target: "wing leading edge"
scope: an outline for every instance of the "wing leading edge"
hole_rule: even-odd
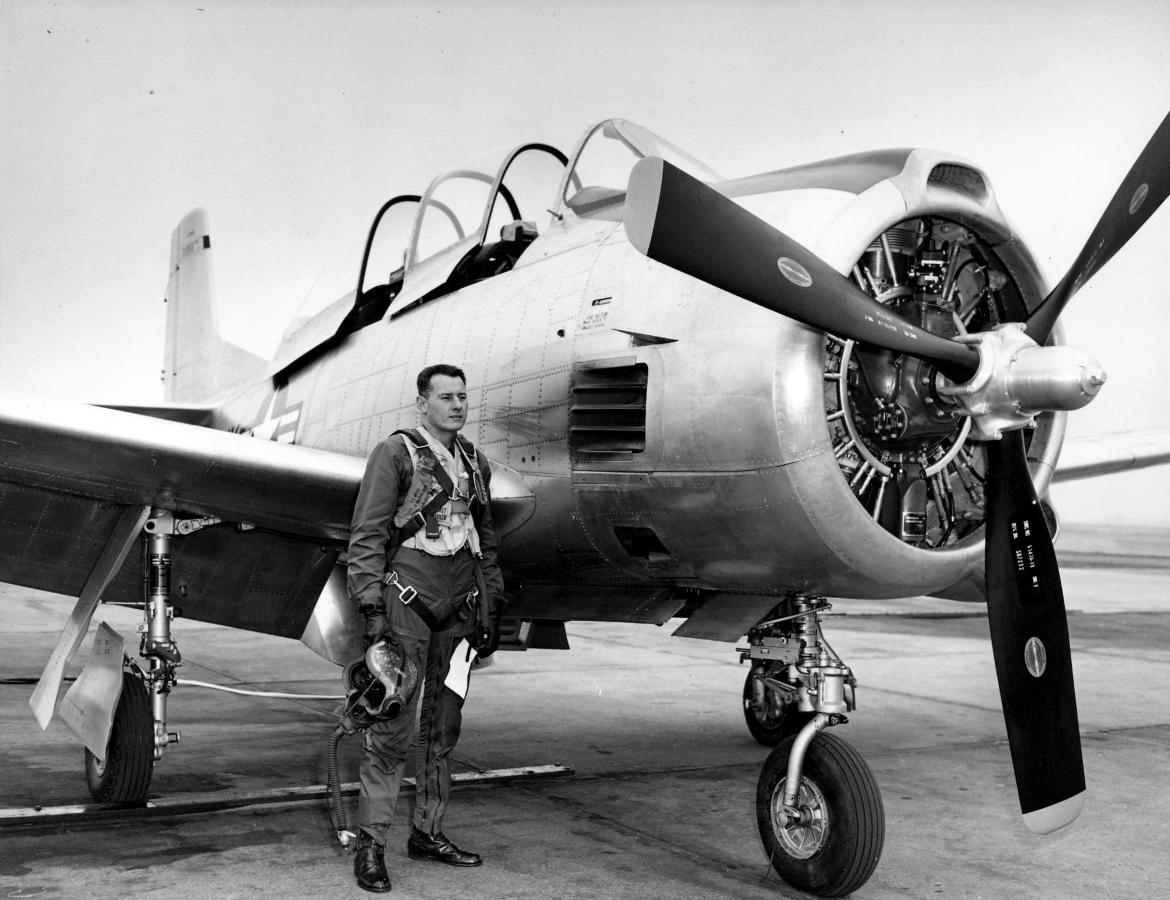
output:
[[[175,570],[183,573],[183,613],[191,618],[299,639],[325,581],[347,537],[352,504],[365,466],[361,459],[80,404],[0,390],[0,547],[0,580],[79,597],[127,509],[158,507],[189,517],[210,517],[253,526],[244,532],[227,523],[195,532],[176,543]],[[141,560],[134,553],[105,592],[106,599],[138,599]]]

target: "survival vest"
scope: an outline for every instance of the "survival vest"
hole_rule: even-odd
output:
[[[425,437],[416,429],[394,431],[393,435],[401,435],[411,459],[413,469],[409,486],[403,495],[393,520],[395,527],[399,529],[398,540],[403,542],[425,527],[427,537],[433,539],[439,537],[438,513],[456,494],[456,487],[434,453]],[[455,437],[456,458],[460,459],[469,476],[470,496],[468,500],[473,522],[478,524],[479,511],[487,504],[487,492],[479,465],[477,451],[472,443],[459,435]]]

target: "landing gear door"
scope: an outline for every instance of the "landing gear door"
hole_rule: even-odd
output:
[[[97,629],[91,653],[80,675],[64,696],[58,710],[59,717],[82,741],[88,750],[99,758],[104,758],[123,683],[122,671],[125,654],[125,640],[103,621]]]

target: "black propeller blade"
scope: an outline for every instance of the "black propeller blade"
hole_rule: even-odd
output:
[[[1040,345],[1045,344],[1060,314],[1070,299],[1094,274],[1120,250],[1170,194],[1170,114],[1162,122],[1122,182],[1071,268],[1045,299],[1027,319],[1026,333]]]
[[[954,382],[966,382],[977,369],[978,355],[969,347],[922,330],[888,311],[806,248],[716,191],[663,160],[653,157],[640,160],[633,169],[627,194],[625,228],[631,243],[648,257],[757,304],[824,331],[923,358]]]
[[[985,571],[991,641],[1020,802],[1026,823],[1034,832],[1047,833],[1073,821],[1083,805],[1085,785],[1068,631],[1062,588],[1053,545],[1035,493],[1027,461],[1022,430],[1014,430],[987,444],[987,483]]]

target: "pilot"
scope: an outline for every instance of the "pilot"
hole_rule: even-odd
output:
[[[459,435],[467,413],[466,377],[460,368],[443,364],[426,367],[418,374],[416,406],[421,416],[421,428],[394,433],[377,444],[370,455],[354,509],[348,555],[347,581],[349,595],[363,616],[367,645],[385,638],[395,642],[426,677],[397,719],[376,722],[367,729],[360,768],[359,831],[354,870],[358,885],[367,891],[384,892],[392,888],[383,857],[407,756],[414,738],[416,790],[407,850],[409,857],[457,866],[480,866],[482,856],[459,848],[443,833],[442,824],[450,790],[450,756],[458,739],[472,660],[488,658],[498,647],[503,590],[489,500],[490,468],[468,440]],[[417,697],[421,693],[417,735],[413,735]]]

